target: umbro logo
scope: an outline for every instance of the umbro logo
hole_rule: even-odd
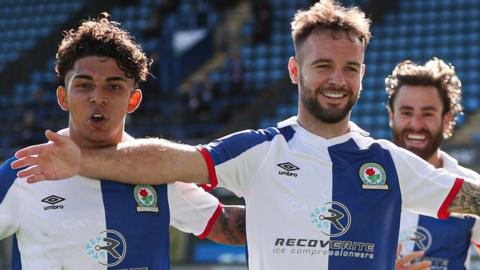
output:
[[[59,203],[65,200],[66,199],[55,195],[52,195],[47,197],[40,201],[49,204],[51,204],[44,207],[44,210],[49,210],[62,209],[65,207],[62,205],[56,205]]]
[[[298,174],[293,172],[294,171],[299,170],[300,168],[289,162],[284,162],[286,163],[280,163],[276,165],[284,170],[278,171],[279,175],[282,175],[296,177],[298,176]]]

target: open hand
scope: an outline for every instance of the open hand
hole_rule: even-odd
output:
[[[81,154],[80,148],[67,136],[60,135],[49,130],[44,133],[49,141],[50,142],[31,146],[21,149],[15,153],[17,160],[11,163],[12,169],[17,169],[27,167],[17,173],[17,177],[26,178],[27,183],[33,183],[44,180],[58,180],[68,178],[78,174],[80,166]]]
[[[419,251],[413,252],[405,256],[401,257],[400,256],[402,249],[402,244],[399,243],[397,249],[397,259],[395,263],[395,270],[430,270],[431,262],[427,260],[425,260],[418,262],[414,262],[414,260],[420,258],[424,255],[424,251]]]

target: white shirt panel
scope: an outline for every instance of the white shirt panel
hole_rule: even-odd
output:
[[[181,182],[176,182],[168,185],[168,194],[170,210],[170,225],[184,232],[199,235],[203,233],[216,210],[219,205],[218,199],[205,191],[194,184],[189,184]]]
[[[22,194],[21,207],[21,215],[19,221],[19,228],[16,235],[21,256],[23,269],[45,270],[50,269],[106,269],[106,267],[100,264],[87,255],[85,247],[89,239],[105,230],[105,213],[103,207],[103,201],[100,190],[100,182],[82,177],[77,175],[71,179],[59,181],[43,181],[36,184],[28,184],[22,179],[16,179],[16,185],[11,189],[19,188]],[[66,199],[54,205],[63,208],[49,209],[50,204],[42,202],[42,200],[53,195]]]
[[[2,203],[0,203],[0,239],[6,238],[14,233],[18,230],[19,222],[20,209],[21,203],[20,205],[21,200],[19,188],[11,188],[7,193]],[[18,185],[21,183],[14,183],[14,185]]]
[[[379,140],[382,146],[390,151],[395,162],[402,195],[402,206],[407,210],[428,216],[434,217],[438,217],[438,211],[450,192],[457,177],[444,169],[436,169],[430,164],[421,158],[407,150],[401,148],[386,140]]]

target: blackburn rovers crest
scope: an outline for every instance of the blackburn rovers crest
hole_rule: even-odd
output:
[[[154,188],[150,185],[136,185],[134,189],[134,197],[137,203],[137,212],[158,212],[157,201],[158,201],[158,197],[156,192]]]
[[[361,166],[359,171],[359,175],[363,183],[362,186],[363,189],[374,189],[387,190],[388,186],[386,183],[386,174],[384,169],[381,165],[371,162],[373,163],[366,163]]]

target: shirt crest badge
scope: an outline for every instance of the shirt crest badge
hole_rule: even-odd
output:
[[[376,163],[370,162],[372,163],[366,163],[361,166],[359,171],[359,175],[363,183],[362,186],[363,189],[371,189],[384,190],[388,190],[388,186],[386,183],[386,174],[384,168],[380,165]]]
[[[133,194],[135,199],[137,203],[137,212],[157,212],[159,211],[157,205],[158,197],[156,192],[154,188],[150,185],[136,185]]]

